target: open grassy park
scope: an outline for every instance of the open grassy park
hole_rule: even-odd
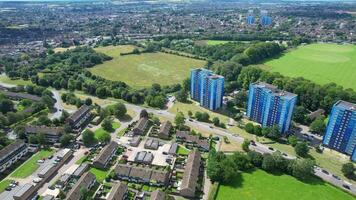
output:
[[[38,165],[37,161],[43,158],[48,158],[49,156],[54,154],[54,151],[52,150],[41,150],[35,154],[19,167],[11,174],[10,173],[10,177],[19,178],[25,178],[29,176],[35,171],[39,168],[39,163]]]
[[[319,43],[299,47],[295,50],[290,51],[281,57],[267,62],[263,66],[263,68],[274,72],[278,72],[285,76],[294,77],[303,77],[319,84],[325,84],[333,82],[346,88],[351,88],[356,90],[356,85],[355,81],[356,73],[356,45],[323,44]]]
[[[134,48],[134,46],[126,45],[121,46],[112,46],[96,48],[95,50],[106,54],[113,57],[113,59],[90,69],[92,73],[110,80],[115,80],[122,81],[136,88],[141,88],[150,86],[154,83],[158,83],[162,85],[168,85],[176,83],[180,83],[189,76],[190,69],[201,67],[205,65],[205,61],[179,56],[160,52],[154,53],[145,53],[137,55],[129,55],[121,56],[120,53],[125,52],[131,52]]]
[[[307,182],[309,183],[302,182],[289,175],[276,175],[270,174],[262,170],[257,170],[250,173],[243,173],[234,178],[229,184],[221,184],[216,195],[216,200],[233,200],[237,199],[250,200],[323,200],[350,200],[355,199],[355,197],[316,178]]]

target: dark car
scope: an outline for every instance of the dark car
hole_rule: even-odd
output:
[[[289,156],[285,153],[282,153],[283,156]]]
[[[53,157],[53,155],[51,155],[47,158],[50,159],[54,158]]]
[[[329,174],[329,172],[323,169],[322,168],[322,172],[326,174]]]
[[[7,191],[11,191],[12,189],[13,188],[9,186],[4,189]]]
[[[256,146],[256,144],[254,140],[251,140],[250,143],[251,145]]]
[[[268,149],[273,151],[274,149],[275,148],[269,147],[268,148]]]
[[[339,177],[333,174],[333,176],[332,174],[333,178],[338,179],[336,180],[341,180]]]
[[[350,190],[350,186],[345,184],[342,185],[342,186],[347,189]]]

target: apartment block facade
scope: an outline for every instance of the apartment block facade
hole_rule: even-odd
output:
[[[259,82],[250,84],[249,89],[247,113],[248,118],[254,121],[260,123],[264,127],[271,127],[277,124],[282,134],[287,133],[290,127],[293,112],[295,105],[297,101],[297,95],[295,94],[280,90],[275,86],[262,82]]]
[[[191,71],[191,89],[190,93],[192,99],[199,102],[201,106],[211,110],[216,110],[221,107],[223,102],[224,88],[224,77],[219,75],[213,74],[213,72],[209,70],[203,69],[195,69]]]
[[[329,147],[327,148],[333,149],[337,151],[351,156],[351,160],[356,161],[356,118],[356,104],[355,104],[340,100],[334,104],[332,109],[324,136],[323,141],[323,145]]]

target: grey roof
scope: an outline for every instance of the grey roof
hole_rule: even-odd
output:
[[[209,142],[207,140],[203,139],[201,139],[197,136],[189,134],[189,131],[177,131],[176,134],[177,138],[180,138],[187,142],[191,142],[196,144],[200,147],[204,149],[209,150],[210,148]]]
[[[117,164],[117,166],[115,166],[115,171],[118,175],[123,176],[148,180],[153,180],[157,182],[166,184],[169,182],[170,172],[171,171],[155,170],[148,168],[139,167],[130,165],[122,164]]]
[[[173,143],[170,148],[168,153],[172,155],[176,154],[178,146],[178,144],[177,143]]]
[[[144,117],[142,119],[141,117],[135,126],[134,129],[136,129],[143,132],[145,129],[147,125],[148,119]]]
[[[71,177],[71,174],[64,174],[60,177],[59,182],[64,183],[68,182]]]
[[[340,107],[344,109],[352,111],[356,111],[356,104],[349,102],[341,100],[340,100],[334,104],[336,105],[334,106]]]
[[[287,99],[291,99],[297,97],[297,95],[296,94],[285,91],[279,89],[275,86],[264,82],[255,82],[257,83],[252,83],[252,85],[256,85],[254,86],[261,88],[265,88],[269,90],[274,96],[279,96]]]
[[[1,90],[0,92],[4,94],[6,96],[11,98],[24,99],[28,99],[34,101],[41,101],[41,97],[38,96],[25,93],[18,93],[14,92],[6,91]]]
[[[135,137],[133,137],[130,142],[130,145],[133,146],[138,146],[139,142],[140,144],[141,138],[137,136]]]
[[[171,122],[170,121],[166,121],[162,123],[159,131],[159,134],[164,135],[168,137],[169,136],[170,130],[172,126]]]
[[[154,149],[158,149],[159,145],[159,141],[154,139],[148,138],[150,139],[147,139],[144,146],[146,147],[144,148]]]
[[[69,192],[67,195],[66,200],[77,200],[81,198],[81,194],[80,191],[82,187],[89,189],[90,184],[96,179],[94,175],[90,172],[86,172],[86,173],[81,176],[81,177]]]
[[[26,128],[25,129],[26,133],[31,134],[35,134],[40,133],[52,135],[60,135],[64,132],[64,128],[62,127],[56,127],[38,126],[28,125],[24,127]]]
[[[127,185],[121,182],[118,183],[114,185],[113,186],[111,190],[107,199],[108,200],[120,199],[120,200],[124,199],[126,192],[127,194],[128,189]]]
[[[48,172],[50,172],[55,166],[56,168],[56,165],[52,163],[49,164],[44,166],[44,168],[42,168],[42,169],[38,174],[38,176],[42,176],[42,177],[46,176]]]
[[[89,168],[89,165],[87,163],[83,163],[74,171],[73,176],[79,177],[80,176]]]
[[[154,158],[152,153],[151,152],[141,151],[142,152],[138,152],[136,155],[135,160],[136,162],[140,162],[151,163],[153,159]]]
[[[0,151],[0,162],[8,156],[9,156],[13,153],[20,148],[24,146],[26,146],[26,145],[23,140],[19,140],[15,141],[15,142],[8,145],[2,149]]]
[[[187,162],[184,172],[181,186],[181,190],[185,189],[189,189],[190,190],[195,191],[195,190],[197,183],[200,169],[201,155],[199,151],[195,150],[192,150],[188,156]]]
[[[53,200],[54,198],[55,197],[51,195],[47,195],[45,196],[44,196],[42,200]]]
[[[90,107],[86,105],[82,105],[79,109],[68,118],[69,119],[75,122],[79,120],[83,115],[90,111]]]
[[[166,194],[162,191],[158,189],[156,190],[152,192],[151,191],[151,195],[150,199],[153,200],[165,200],[166,196]]]
[[[118,147],[118,144],[116,142],[112,141],[107,145],[106,145],[96,157],[94,161],[102,165],[105,165],[109,160],[112,155],[115,154],[116,151]]]
[[[24,185],[19,189],[21,190],[19,190],[14,194],[14,198],[25,199],[29,196],[28,192],[32,189],[33,189],[34,185],[33,185],[29,183],[28,183]]]

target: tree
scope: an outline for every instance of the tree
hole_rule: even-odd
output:
[[[33,134],[29,136],[28,140],[30,144],[38,144],[38,140],[36,136],[37,135],[33,135]]]
[[[13,111],[14,109],[14,103],[10,100],[6,99],[2,99],[1,101],[0,99],[0,110],[2,113],[6,113],[10,111]]]
[[[288,143],[292,145],[294,147],[297,145],[298,141],[297,137],[293,135],[292,135],[288,137]]]
[[[126,106],[122,103],[117,103],[114,107],[115,111],[114,109],[114,114],[117,118],[121,118],[125,116],[127,112]]]
[[[257,167],[261,167],[263,159],[262,153],[261,155],[260,153],[253,151],[249,151],[247,154],[248,157],[250,161],[253,165]]]
[[[311,131],[320,135],[323,135],[326,127],[324,121],[324,117],[320,117],[316,119],[310,124],[310,129]]]
[[[80,190],[80,195],[82,199],[86,199],[88,196],[88,192],[89,192],[87,188],[83,187],[81,187]]]
[[[179,129],[180,129],[184,126],[185,120],[184,114],[182,112],[178,112],[175,117],[175,123],[178,128]]]
[[[353,163],[349,162],[350,163],[346,163],[342,165],[342,169],[341,170],[344,175],[349,178],[353,178],[354,176],[355,168]]]
[[[219,126],[220,122],[219,118],[218,117],[214,117],[212,121],[214,122],[212,123],[216,126]]]
[[[306,120],[306,115],[307,111],[303,106],[300,106],[296,107],[296,108],[293,115],[293,120],[298,123],[305,124]]]
[[[298,156],[304,157],[308,154],[309,150],[308,145],[304,142],[300,142],[296,144],[294,148],[295,151]]]
[[[255,125],[253,129],[253,133],[258,136],[262,136],[262,130],[261,126],[257,125]]]
[[[66,146],[69,145],[71,140],[75,138],[71,135],[69,134],[65,134],[60,137],[60,142],[62,146]]]
[[[282,136],[281,135],[278,125],[274,125],[270,130],[271,131],[267,134],[267,138],[268,137],[274,140],[278,139]]]
[[[295,177],[302,180],[306,180],[307,179],[313,175],[315,162],[313,160],[307,159],[294,159],[289,162],[288,169],[289,173]]]
[[[181,90],[177,92],[176,97],[179,102],[183,102],[184,103],[188,101],[188,91],[184,90],[185,89],[181,89]]]
[[[261,164],[262,169],[266,170],[267,171],[271,171],[275,170],[276,166],[275,167],[275,162],[273,156],[270,154],[264,154],[263,157],[262,166]]]
[[[85,146],[89,146],[95,143],[96,143],[96,139],[94,134],[91,130],[87,129],[82,133],[82,139]]]
[[[109,143],[111,141],[111,137],[109,133],[105,132],[103,133],[99,135],[98,134],[98,138],[99,142],[104,143]]]
[[[245,152],[249,152],[251,150],[249,149],[250,141],[247,139],[246,138],[242,144],[242,148]]]
[[[253,124],[249,122],[249,124],[248,122],[245,126],[245,131],[252,134],[254,133],[254,125]]]
[[[43,133],[38,133],[36,136],[39,144],[41,145],[45,145],[46,143],[46,139]]]
[[[92,105],[92,99],[90,98],[86,98],[85,101],[85,105],[89,106]]]
[[[244,171],[252,168],[252,165],[251,165],[247,156],[247,155],[244,154],[240,152],[235,152],[232,156],[232,158],[238,170]]]
[[[24,139],[26,138],[26,134],[25,127],[21,125],[17,126],[16,126],[14,130],[14,131],[17,135],[19,139]]]
[[[105,131],[112,132],[113,128],[112,124],[112,120],[108,117],[104,119],[101,125],[101,126]]]

